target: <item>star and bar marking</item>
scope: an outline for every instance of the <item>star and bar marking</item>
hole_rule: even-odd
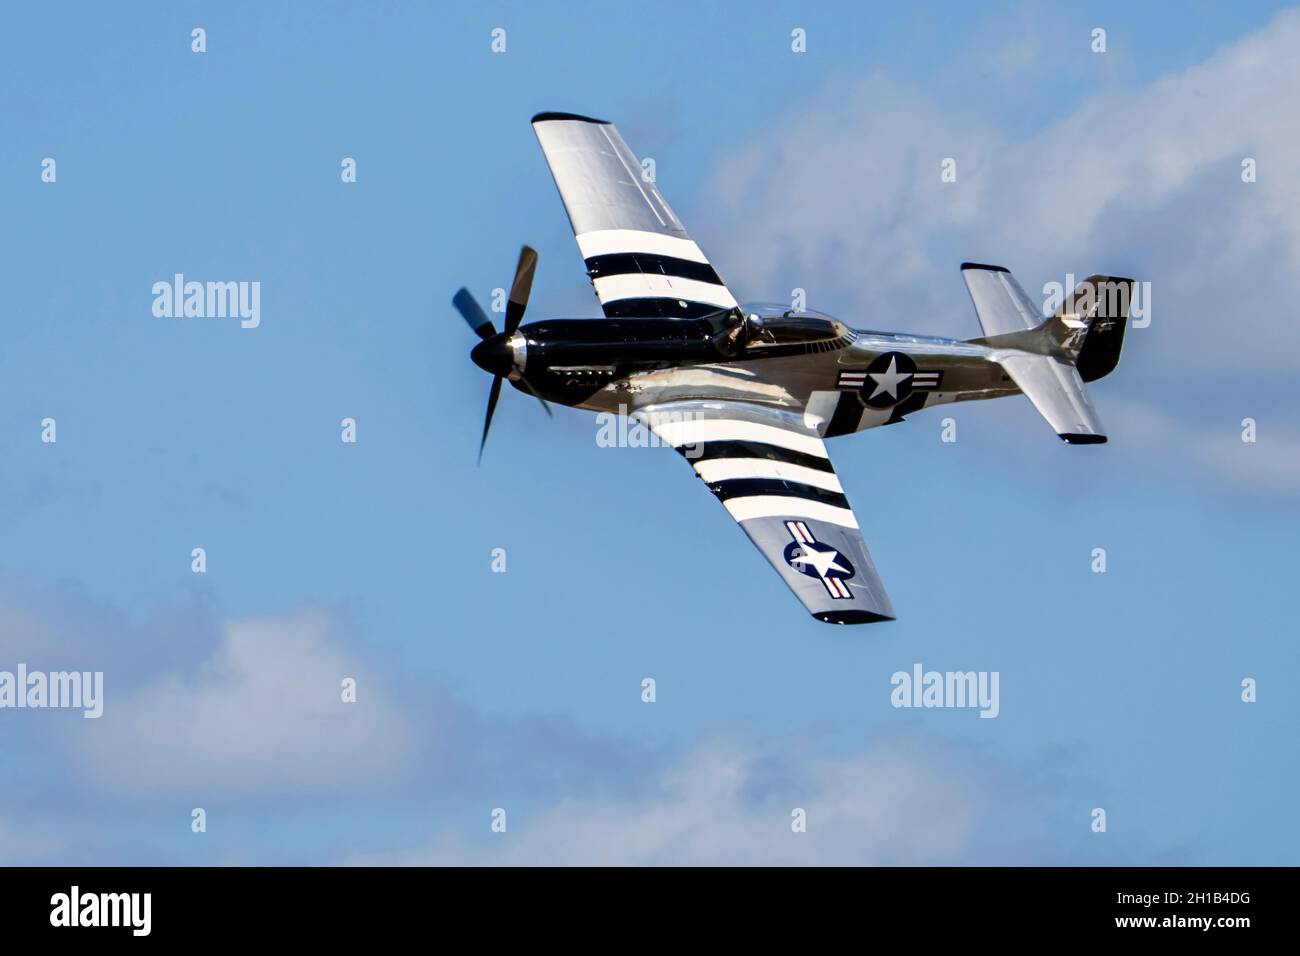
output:
[[[934,391],[940,386],[942,378],[941,370],[918,370],[911,357],[902,352],[888,352],[876,357],[865,369],[840,371],[837,380],[837,388],[858,391],[863,401],[868,407],[885,408],[898,404],[915,390]]]

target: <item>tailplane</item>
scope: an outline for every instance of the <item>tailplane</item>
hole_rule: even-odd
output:
[[[1073,365],[1050,356],[1008,349],[1005,353],[997,352],[993,356],[1063,441],[1073,444],[1091,444],[1106,443],[1107,437],[1089,397],[1078,369]]]
[[[1094,274],[1079,284],[1047,319],[1012,275],[1003,267],[964,262],[961,269],[985,336],[971,341],[995,349],[993,357],[1064,441],[1075,444],[1105,443],[1106,436],[1083,384],[1107,376],[1118,364],[1135,280]]]

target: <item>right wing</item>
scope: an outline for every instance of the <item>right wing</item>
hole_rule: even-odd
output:
[[[540,113],[531,122],[560,193],[597,296],[607,317],[694,317],[736,307],[738,303],[677,218],[613,124],[569,113]]]
[[[633,416],[683,455],[811,614],[820,621],[841,624],[870,623],[894,619],[894,613],[820,435],[797,414],[743,402],[685,401],[646,406]]]

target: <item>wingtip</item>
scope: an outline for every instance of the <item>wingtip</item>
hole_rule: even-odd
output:
[[[834,610],[817,612],[813,613],[813,617],[825,623],[845,625],[878,623],[892,621],[896,619],[892,616],[864,610],[852,609],[839,611]]]
[[[1108,439],[1105,435],[1081,433],[1062,433],[1059,437],[1065,442],[1071,444],[1083,445],[1090,444],[1102,444],[1107,443]]]
[[[609,125],[608,121],[577,114],[564,112],[546,111],[535,114],[530,123],[534,124],[551,121],[577,121],[590,123],[598,125]]]

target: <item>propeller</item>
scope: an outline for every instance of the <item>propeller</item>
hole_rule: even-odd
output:
[[[453,297],[453,304],[469,326],[483,341],[472,351],[471,356],[477,364],[493,373],[493,380],[488,399],[478,458],[480,464],[492,420],[499,397],[503,378],[513,367],[513,347],[510,342],[521,323],[525,313],[537,264],[537,252],[525,244],[521,251],[506,308],[504,331],[499,335],[490,319],[467,289],[462,287]],[[549,417],[554,417],[550,407],[522,375],[517,373],[515,377],[529,393],[536,397]]]

